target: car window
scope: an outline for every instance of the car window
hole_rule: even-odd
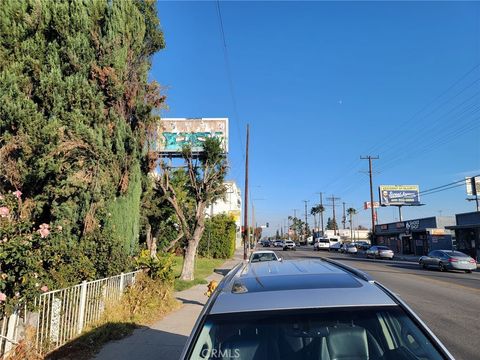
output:
[[[438,251],[434,250],[436,251],[432,251],[428,253],[428,256],[431,257],[437,257],[438,255]]]
[[[207,317],[204,325],[192,347],[190,359],[218,359],[235,358],[244,360],[257,359],[316,359],[321,360],[340,359],[410,359],[435,360],[444,358],[429,340],[425,333],[397,306],[373,308],[358,308],[298,311],[274,311],[254,313],[211,315]]]

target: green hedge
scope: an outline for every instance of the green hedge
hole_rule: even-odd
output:
[[[204,232],[198,248],[198,254],[201,256],[215,258],[229,258],[233,256],[235,250],[236,226],[234,219],[232,217],[225,214],[221,214],[211,217],[213,218],[206,219],[205,230]]]

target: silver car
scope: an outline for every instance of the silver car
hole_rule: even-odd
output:
[[[449,352],[411,309],[393,293],[362,272],[331,260],[309,260],[273,261],[241,264],[228,273],[208,300],[193,329],[180,358],[184,360],[219,359],[261,360],[265,359],[300,360],[313,359],[317,360],[352,359],[358,360],[419,359],[427,360],[454,359]]]
[[[463,253],[458,251],[448,250],[433,250],[428,255],[422,256],[419,260],[419,264],[425,269],[431,266],[436,267],[441,271],[454,270],[460,270],[465,272],[470,273],[478,267],[475,260],[469,256]]]
[[[394,252],[389,248],[385,246],[372,246],[367,250],[366,251],[366,256],[367,258],[371,257],[376,258],[380,258],[393,259],[394,256]]]

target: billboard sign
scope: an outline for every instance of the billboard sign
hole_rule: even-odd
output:
[[[380,202],[381,206],[416,206],[420,205],[419,196],[419,185],[380,185],[379,188],[379,192]]]
[[[228,151],[228,118],[162,118],[158,127],[154,147],[159,153],[167,154],[171,156],[180,156],[184,145],[191,145],[193,153],[201,153],[203,150],[203,144],[207,138],[215,137],[221,139],[223,148],[226,154]]]
[[[371,207],[371,202],[369,201],[365,202],[364,203],[364,207],[365,211],[366,209],[370,209]],[[380,203],[375,201],[374,202],[374,208],[376,208],[380,207]]]
[[[480,194],[480,177],[467,177],[465,178],[466,186],[466,191],[467,195],[474,196]]]

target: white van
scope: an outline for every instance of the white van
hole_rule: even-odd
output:
[[[326,238],[328,237],[319,237],[314,245],[314,251],[325,250],[329,250],[330,246],[340,241],[340,238],[338,237],[333,236],[333,237]]]

